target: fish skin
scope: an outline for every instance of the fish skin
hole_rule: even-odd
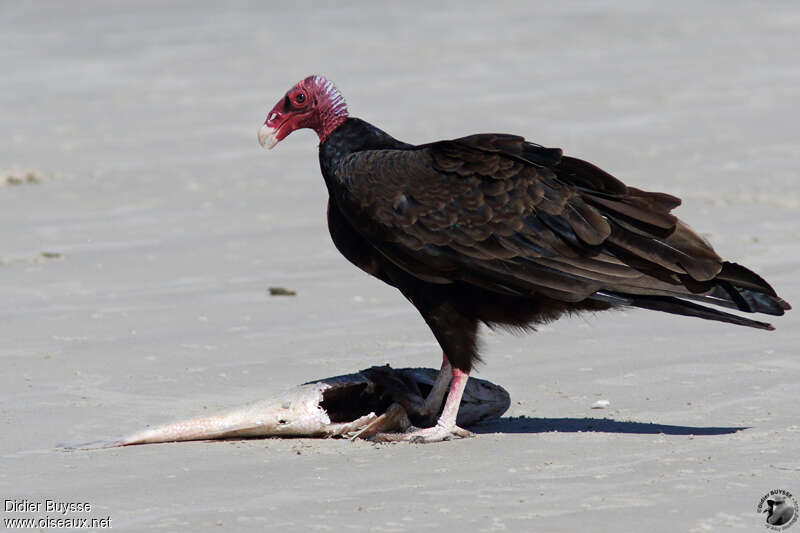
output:
[[[324,438],[337,437],[368,438],[378,432],[383,433],[406,430],[408,418],[401,404],[420,402],[419,385],[430,387],[439,371],[428,368],[392,369],[387,365],[363,370],[356,373],[321,379],[300,385],[274,398],[253,402],[215,414],[191,418],[161,425],[131,434],[118,439],[100,440],[71,445],[59,443],[58,447],[70,450],[101,449],[143,444],[199,440],[264,437],[293,437]],[[467,426],[483,421],[498,418],[510,407],[510,397],[503,388],[488,381],[470,378],[460,407],[458,423]],[[338,390],[337,394],[352,394],[355,401],[369,402],[377,395],[391,396],[391,404],[386,410],[393,415],[382,417],[383,413],[368,412],[351,420],[332,422],[329,413],[322,407],[326,391]],[[398,383],[410,384],[409,388],[389,391],[380,385],[388,379]]]

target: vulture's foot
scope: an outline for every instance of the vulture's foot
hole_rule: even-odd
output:
[[[382,414],[358,431],[348,435],[350,440],[361,439],[369,440],[376,435],[390,433],[384,433],[394,430],[406,431],[412,426],[404,407],[397,403],[394,403]]]
[[[375,442],[408,442],[421,444],[426,443],[438,442],[473,437],[473,433],[457,426],[447,427],[441,426],[437,424],[433,427],[421,429],[412,426],[407,433],[377,433],[368,440]]]
[[[439,442],[448,440],[464,438],[474,436],[471,432],[456,426],[457,415],[462,397],[469,377],[468,373],[450,365],[445,356],[439,379],[438,377],[434,389],[446,387],[449,380],[450,389],[442,413],[437,422],[433,427],[421,429],[410,427],[408,432],[400,434],[379,433],[372,437],[373,441],[386,442],[403,441],[417,443]],[[442,375],[452,373],[452,380],[440,379]]]

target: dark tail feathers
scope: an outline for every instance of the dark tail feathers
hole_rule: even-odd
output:
[[[644,295],[619,293],[611,291],[598,291],[591,298],[619,305],[626,305],[686,316],[690,316],[768,330],[775,330],[771,324],[752,320],[687,301],[682,298],[686,298],[751,313],[761,313],[778,316],[791,309],[790,305],[776,294],[773,288],[761,277],[744,267],[735,263],[724,262],[722,270],[714,279],[715,284],[711,291],[705,295],[683,294],[679,297],[656,295]]]
[[[721,289],[726,292],[735,306],[728,306],[747,312],[758,312],[778,316],[783,315],[785,310],[790,310],[791,306],[776,294],[773,288],[762,278],[755,273],[744,267],[735,263],[724,262],[722,270],[715,278],[718,284],[712,292],[713,294]]]

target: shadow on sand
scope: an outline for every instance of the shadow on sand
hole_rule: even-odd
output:
[[[689,435],[702,436],[731,434],[749,428],[745,427],[701,427],[666,425],[629,421],[620,421],[604,418],[532,418],[524,417],[508,417],[474,426],[469,428],[472,432],[480,434],[489,433],[532,433],[555,432],[593,432],[639,434]]]

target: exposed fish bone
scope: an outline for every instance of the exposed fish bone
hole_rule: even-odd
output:
[[[64,447],[70,449],[88,449],[116,447],[140,444],[180,441],[256,437],[343,437],[367,439],[378,433],[405,431],[412,423],[415,414],[434,382],[438,371],[430,368],[415,368],[393,369],[387,366],[374,367],[352,374],[326,378],[301,385],[273,399],[258,401],[217,414],[178,421],[138,432],[116,440],[97,441]],[[510,397],[502,387],[481,379],[469,378],[458,412],[458,425],[469,426],[485,420],[499,418],[510,406]]]

